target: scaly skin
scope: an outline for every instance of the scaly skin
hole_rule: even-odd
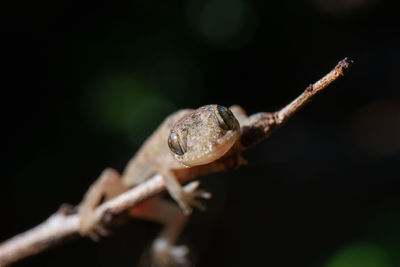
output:
[[[195,181],[183,187],[179,184],[179,180],[196,177],[203,174],[224,170],[229,167],[217,160],[227,153],[239,138],[240,132],[239,122],[229,109],[219,105],[207,105],[195,110],[180,110],[168,116],[152,135],[145,142],[140,149],[128,163],[121,177],[114,169],[106,169],[99,178],[89,189],[79,207],[81,234],[90,236],[95,239],[108,232],[98,224],[98,219],[94,218],[93,210],[104,196],[109,199],[136,185],[140,184],[158,173],[163,177],[168,191],[172,197],[179,205],[183,213],[174,205],[167,203],[159,198],[154,198],[132,209],[130,214],[135,217],[152,220],[165,224],[164,230],[154,242],[152,248],[153,261],[159,266],[170,266],[181,265],[187,262],[185,256],[188,250],[186,247],[179,247],[173,246],[187,220],[185,215],[191,214],[192,206],[204,210],[205,206],[196,198],[210,198],[211,194],[197,189],[199,183]],[[241,108],[236,106],[233,112],[241,117],[246,116]]]

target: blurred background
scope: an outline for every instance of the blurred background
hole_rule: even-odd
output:
[[[194,213],[179,242],[192,248],[190,257],[195,266],[318,266],[322,267],[355,266],[400,266],[400,79],[399,11],[389,1],[375,0],[274,0],[94,1],[11,1],[2,4],[0,11],[1,42],[0,46],[1,82],[2,153],[0,185],[0,241],[4,240],[43,221],[63,203],[79,203],[86,190],[105,167],[113,167],[120,171],[145,139],[170,112],[183,108],[193,108],[212,103],[226,105],[241,104],[250,114],[261,111],[275,111],[286,104],[335,66],[338,61],[347,56],[356,62],[349,72],[317,97],[270,138],[244,153],[250,164],[236,170],[202,177],[202,187],[213,193],[213,200],[207,201],[208,211]],[[74,241],[18,263],[14,266],[136,266],[160,229],[160,225],[132,219],[98,244],[86,239]]]

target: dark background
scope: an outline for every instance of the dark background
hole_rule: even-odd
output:
[[[202,178],[202,187],[213,192],[214,198],[207,202],[209,211],[194,213],[179,242],[190,246],[192,262],[197,266],[400,266],[400,197],[399,193],[400,165],[400,51],[398,10],[389,2],[374,0],[249,1],[245,0],[129,1],[39,1],[15,1],[3,5],[0,12],[1,115],[2,119],[0,195],[0,240],[4,240],[41,222],[65,202],[77,204],[88,187],[107,165],[121,170],[143,141],[167,114],[177,109],[216,103],[225,105],[240,104],[250,113],[277,110],[302,92],[306,86],[320,78],[346,56],[356,61],[350,71],[315,99],[270,138],[245,153],[250,164],[239,169]],[[160,229],[156,224],[133,220],[97,244],[85,239],[74,241],[18,263],[14,266],[136,266],[143,252]]]

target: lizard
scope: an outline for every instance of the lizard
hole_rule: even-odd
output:
[[[156,174],[160,174],[164,180],[167,190],[172,198],[177,202],[178,206],[157,196],[143,202],[129,211],[129,215],[133,217],[155,221],[165,225],[158,237],[153,241],[151,255],[156,266],[178,266],[187,264],[186,256],[189,250],[186,246],[178,246],[174,245],[187,220],[187,216],[192,212],[192,206],[204,211],[205,205],[197,198],[207,199],[211,197],[211,193],[198,189],[199,181],[194,181],[183,187],[179,182],[180,178],[192,178],[209,173],[226,170],[229,166],[219,159],[225,155],[238,141],[240,134],[240,125],[247,117],[246,113],[240,106],[236,105],[229,108],[219,105],[205,105],[195,110],[185,109],[177,111],[168,116],[146,141],[128,163],[121,175],[115,170],[111,168],[106,168],[95,182],[90,186],[78,208],[80,219],[80,235],[89,236],[96,240],[101,235],[107,235],[108,231],[95,219],[93,211],[103,198],[110,199],[127,190],[142,183]],[[234,155],[239,165],[245,163],[244,159],[239,155]]]

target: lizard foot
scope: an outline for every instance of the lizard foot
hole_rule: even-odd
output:
[[[200,182],[198,181],[194,181],[184,186],[183,189],[184,194],[182,195],[181,202],[181,207],[186,215],[191,213],[192,212],[192,208],[190,207],[195,207],[202,211],[206,211],[206,207],[204,203],[197,198],[208,199],[212,197],[211,193],[201,189],[198,189]]]
[[[169,242],[161,238],[154,241],[152,249],[153,259],[154,263],[156,267],[180,267],[189,266],[189,261],[187,257],[189,250],[186,246],[172,246]]]
[[[89,237],[94,241],[99,241],[102,236],[105,236],[109,235],[109,232],[102,223],[100,219],[96,218],[95,214],[93,210],[85,209],[79,209],[80,220],[80,224],[79,231],[80,235]]]

